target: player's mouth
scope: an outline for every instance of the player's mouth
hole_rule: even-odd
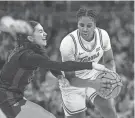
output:
[[[47,40],[46,36],[44,37],[43,38],[42,40],[44,41]]]
[[[83,36],[88,36],[88,33],[83,33]]]

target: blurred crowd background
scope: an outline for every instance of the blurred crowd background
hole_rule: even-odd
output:
[[[76,12],[81,6],[86,5],[91,8],[96,10],[99,16],[97,20],[97,27],[104,29],[108,32],[110,37],[116,65],[117,72],[119,73],[123,80],[124,85],[122,90],[119,96],[115,99],[115,103],[116,109],[120,117],[121,118],[134,118],[134,1],[0,1],[0,14],[10,15],[18,19],[31,20],[35,20],[41,23],[48,34],[48,41],[47,52],[51,59],[51,60],[55,60],[60,61],[61,59],[59,52],[59,46],[62,39],[65,35],[77,28],[76,16]],[[64,118],[64,113],[61,104],[61,96],[59,88],[57,79],[51,76],[49,72],[44,72],[40,69],[36,74],[34,81],[28,86],[25,92],[25,97],[30,100],[40,105],[46,109],[51,112],[58,118]],[[9,53],[9,51],[13,49],[16,43],[10,36],[2,33],[0,35],[0,69],[1,69]],[[88,108],[86,112],[87,114],[87,118],[101,118],[99,111],[94,106],[94,104],[87,104]]]

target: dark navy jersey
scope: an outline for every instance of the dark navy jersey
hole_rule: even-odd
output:
[[[30,49],[23,48],[19,48],[12,51],[8,58],[8,59],[4,65],[1,71],[0,78],[0,83],[1,87],[12,91],[18,91],[23,92],[23,89],[24,91],[26,85],[30,82],[30,78],[32,77],[32,74],[34,74],[34,69],[35,71],[37,67],[23,67],[23,62],[20,61],[22,61],[21,56],[25,54],[25,58],[27,58],[26,52],[27,53],[33,52],[33,53],[35,52]]]
[[[10,92],[10,95],[8,95],[11,99],[14,98],[16,98],[17,95],[23,97],[23,93],[25,88],[30,82],[35,70],[38,68],[42,68],[52,70],[53,73],[56,77],[61,74],[61,71],[69,71],[85,69],[91,69],[92,67],[91,63],[87,62],[86,63],[74,62],[71,61],[67,62],[59,62],[51,61],[47,55],[45,49],[41,48],[38,46],[33,44],[27,43],[23,46],[15,49],[9,56],[1,71],[0,78],[0,91],[1,93],[1,89],[5,91],[7,91]],[[0,103],[1,101],[1,96],[0,98]],[[6,96],[7,96],[7,92],[6,92]]]

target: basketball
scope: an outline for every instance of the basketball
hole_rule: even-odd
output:
[[[97,79],[102,79],[102,82],[106,84],[107,87],[107,83],[111,83],[111,90],[109,89],[104,88],[106,87],[102,88],[101,89],[103,90],[99,90],[99,94],[100,96],[106,98],[104,99],[116,98],[119,94],[121,90],[122,86],[122,81],[119,75],[115,72],[110,73],[108,72],[102,72],[98,73],[98,74],[96,78]],[[101,77],[102,74],[103,74],[105,75]]]

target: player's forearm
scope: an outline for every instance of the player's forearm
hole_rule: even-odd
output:
[[[48,60],[44,58],[40,58],[38,62],[38,65],[43,68],[54,70],[65,71],[74,71],[88,69],[92,69],[92,63],[90,62],[77,62],[73,61],[59,62]]]
[[[107,60],[109,61],[105,62],[105,67],[111,70],[116,71],[116,68],[114,60]]]
[[[23,56],[23,58],[21,58],[21,62],[24,67],[39,67],[47,69],[55,70],[64,71],[74,71],[86,69],[92,69],[92,63],[90,62],[76,62],[72,61],[62,62],[58,62],[49,60],[48,57],[42,56],[38,54],[30,54],[26,56]]]
[[[93,82],[93,81],[83,79],[77,78],[72,78],[74,79],[71,83],[72,86],[83,88],[89,87],[93,88],[94,87]]]
[[[44,61],[46,60],[40,60],[38,63],[40,67],[53,70],[66,71],[75,71],[87,69],[92,69],[92,63],[90,62],[83,62],[85,63],[81,62],[68,61],[64,62],[59,62],[48,60]]]
[[[50,69],[56,70],[67,71],[74,71],[88,69],[92,69],[92,63],[90,62],[76,62],[72,61],[60,62],[48,61],[46,65],[47,68]]]
[[[91,87],[94,88],[94,84],[92,80],[88,79],[82,79],[77,77],[73,77],[73,78],[68,79],[71,85],[76,87],[83,88]]]

